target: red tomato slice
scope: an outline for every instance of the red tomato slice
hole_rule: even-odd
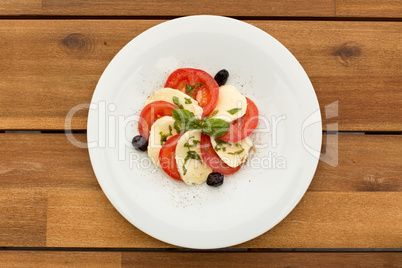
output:
[[[159,159],[162,169],[172,178],[176,180],[182,180],[178,171],[177,165],[175,157],[175,152],[177,144],[177,143],[183,134],[178,134],[171,137],[165,142],[160,151],[159,155]]]
[[[199,105],[203,108],[203,117],[204,117],[212,113],[215,108],[217,104],[219,93],[219,86],[212,76],[202,70],[189,68],[182,68],[175,71],[169,76],[166,82],[165,87],[176,89],[180,90],[198,101]],[[193,86],[199,84],[200,82],[201,86],[194,87],[193,89],[189,90],[186,85]]]
[[[157,101],[155,102],[149,103],[149,104],[145,106],[140,115],[139,123],[138,124],[138,128],[140,135],[144,137],[148,140],[149,136],[149,134],[152,124],[158,119],[164,116],[172,116],[172,110],[176,109],[178,108],[174,105],[170,103],[163,101]]]
[[[202,134],[201,141],[201,149],[203,160],[216,172],[218,172],[225,175],[232,174],[236,172],[240,169],[242,165],[238,165],[240,166],[234,168],[229,166],[221,160],[221,159],[217,154],[214,149],[210,140],[210,137],[204,134]]]
[[[246,98],[247,100],[247,108],[246,112],[244,116],[232,122],[230,125],[229,131],[224,135],[218,138],[227,142],[236,142],[244,139],[250,135],[256,128],[258,124],[259,118],[258,120],[259,113],[257,108],[255,104],[250,99]]]

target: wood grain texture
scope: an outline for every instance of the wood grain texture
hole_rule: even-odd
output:
[[[105,0],[90,1],[80,0],[44,0],[40,1],[20,0],[6,0],[1,2],[0,7],[0,15],[41,15],[100,16],[179,16],[209,14],[214,15],[237,16],[301,16],[324,17],[331,17],[335,15],[335,2],[332,0],[319,0],[312,2],[307,0],[269,1],[260,0],[242,1],[233,1],[229,0],[217,1],[210,0],[198,1],[193,0],[183,4],[173,0],[165,1],[147,0],[143,1],[137,0],[132,1],[128,0],[116,0],[112,2]]]
[[[309,191],[402,191],[402,148],[400,145],[402,141],[402,136],[398,135],[392,136],[368,135],[342,135],[338,136],[334,135],[323,135],[323,141],[322,152],[332,158],[336,158],[336,152],[338,152],[338,165],[336,166],[327,164],[327,162],[319,162],[315,176],[309,188]],[[338,151],[333,146],[338,144]],[[331,148],[335,149],[335,153],[329,150]]]
[[[210,267],[285,267],[349,267],[398,267],[402,260],[402,254],[398,253],[379,252],[373,253],[312,253],[300,252],[294,253],[272,252],[221,252],[217,253],[209,252],[122,252],[99,252],[49,251],[0,251],[0,261],[4,267],[61,267],[137,267],[149,268],[158,267]]]
[[[64,134],[0,134],[0,172],[1,176],[0,191],[1,201],[0,246],[43,246],[56,247],[172,247],[145,234],[134,227],[117,212],[100,189],[91,170],[87,151],[70,145]],[[280,224],[265,234],[237,247],[254,248],[284,248],[305,247],[310,248],[387,247],[391,248],[400,247],[402,232],[400,206],[402,202],[401,183],[402,177],[401,160],[402,154],[400,144],[402,136],[378,136],[340,135],[339,140],[339,163],[336,168],[321,162],[308,192],[293,212]],[[75,135],[83,141],[85,135]]]
[[[32,188],[28,190],[20,189],[17,191],[0,190],[0,247],[10,245],[18,247],[27,246],[45,246],[46,240],[46,224],[47,196],[45,192]]]
[[[0,134],[0,172],[1,178],[0,189],[29,189],[33,187],[99,190],[99,186],[92,170],[87,150],[73,146],[67,139],[64,134]],[[402,149],[400,145],[402,141],[402,136],[352,135],[332,135],[339,140],[331,139],[328,145],[338,142],[338,165],[335,167],[320,161],[314,178],[310,186],[309,191],[355,192],[360,191],[402,191]],[[76,134],[75,137],[79,140],[85,140],[86,134]],[[327,136],[324,135],[323,153],[327,147]]]
[[[64,267],[121,267],[121,252],[93,252],[51,251],[0,251],[0,262],[3,267],[21,267],[28,268],[41,267],[45,268]]]
[[[329,192],[307,192],[297,207],[278,225],[266,233],[248,242],[235,246],[242,248],[399,248],[402,237],[402,226],[397,223],[402,221],[400,206],[402,202],[402,192],[357,192],[351,193]],[[49,194],[47,216],[47,232],[46,247],[132,247],[161,248],[172,247],[145,234],[134,227],[117,212],[101,191],[93,191],[87,190],[77,191],[59,190]]]
[[[163,21],[147,20],[104,20],[100,21],[68,20],[43,21],[39,20],[3,20],[0,26],[0,52],[2,56],[0,60],[0,89],[2,93],[0,100],[0,129],[64,129],[65,116],[71,108],[79,104],[90,102],[96,84],[104,69],[112,58],[127,42],[140,33]],[[317,93],[323,115],[325,130],[327,123],[338,122],[340,131],[402,131],[402,120],[400,120],[400,108],[402,104],[402,81],[401,68],[402,56],[400,42],[401,24],[394,22],[351,22],[289,21],[248,21],[252,24],[266,31],[283,43],[298,59],[308,74]],[[72,129],[86,129],[87,110],[83,109],[73,119]],[[339,108],[338,118],[325,119],[324,106],[338,100]]]
[[[300,253],[281,253],[277,252],[273,253],[262,252],[254,253],[247,252],[227,253],[223,252],[217,253],[194,253],[190,252],[186,253],[176,253],[172,252],[150,253],[124,252],[122,255],[122,267],[156,267],[161,264],[165,266],[184,267],[191,267],[195,268],[202,267],[276,267],[326,267],[330,268],[334,267],[398,267],[402,260],[402,254],[394,253]]]
[[[206,14],[230,16],[297,17],[348,17],[401,18],[402,6],[401,1],[395,0],[329,0],[309,1],[305,0],[275,1],[254,0],[248,1],[234,1],[226,0],[217,2],[212,0],[198,1],[192,1],[185,4],[179,4],[175,1],[157,1],[153,0],[141,1],[120,0],[111,2],[106,0],[91,1],[79,0],[3,0],[0,4],[0,15],[46,15],[61,16],[65,15],[72,16],[181,16]]]
[[[370,17],[393,18],[401,18],[402,14],[402,2],[398,0],[336,0],[336,16],[341,17]]]
[[[38,187],[50,187],[76,189],[99,189],[99,185],[93,173],[87,149],[74,146],[69,142],[64,134],[0,134],[0,176],[1,178],[0,189],[6,189],[10,188],[21,189],[28,189]],[[75,135],[80,140],[85,140],[87,135]]]

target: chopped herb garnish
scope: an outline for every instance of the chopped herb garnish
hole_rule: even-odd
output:
[[[242,109],[240,108],[234,108],[230,110],[227,110],[227,112],[231,114],[232,115],[233,115]]]
[[[245,149],[242,149],[240,150],[232,153],[232,152],[227,153],[233,155],[240,154],[245,151],[243,150]]]
[[[184,145],[184,147],[188,148],[188,151],[186,156],[184,160],[183,167],[183,174],[184,176],[187,172],[187,170],[185,166],[189,159],[192,159],[200,161],[202,163],[201,157],[198,155],[196,151],[192,151],[190,148],[196,147],[200,142],[200,140],[194,140],[195,136],[190,136],[187,141]],[[192,140],[192,145],[191,143]]]
[[[193,144],[190,144],[191,139],[194,139],[194,136],[191,136],[188,140],[184,145],[184,147],[190,148],[197,147],[195,146],[201,142],[198,140],[193,140],[193,142],[192,140]]]
[[[183,105],[180,104],[179,99],[177,96],[173,96],[173,98],[172,98],[175,105],[181,109],[184,109]]]
[[[215,110],[213,113],[206,117],[208,119],[214,117],[219,111],[220,110]]]
[[[198,155],[196,151],[188,151],[187,154],[186,158],[191,159],[192,159],[196,160],[201,161],[201,157]]]
[[[192,104],[192,102],[190,98],[186,98],[185,96],[185,104]]]
[[[226,151],[226,147],[231,147],[232,145],[228,142],[222,140],[218,138],[215,138],[215,142],[217,143],[215,147],[214,148],[215,152],[216,151],[222,150],[224,152]],[[226,145],[228,146],[225,146]]]
[[[215,142],[220,145],[222,144],[226,144],[230,145],[230,143],[222,140],[218,138],[215,138]]]
[[[172,135],[173,135],[172,132],[172,127],[173,126],[169,125],[169,134]]]
[[[187,170],[185,166],[185,162],[183,165],[183,174],[185,175],[187,172]]]
[[[195,92],[194,89],[194,88],[199,87],[203,86],[202,85],[202,83],[197,83],[194,85],[186,84],[186,93],[191,93],[191,94]]]
[[[234,145],[238,148],[242,148],[241,144],[237,143]]]
[[[197,153],[196,151],[188,151],[186,156],[184,160],[183,169],[183,174],[184,176],[187,172],[187,170],[185,166],[189,159],[192,159],[197,160],[201,162],[202,162],[201,158]]]
[[[225,152],[226,151],[226,147],[221,146],[223,147],[219,147],[217,144],[214,148],[215,151],[223,150],[221,151]]]
[[[172,136],[172,135],[171,131],[170,133],[163,133],[162,131],[158,134],[160,134],[160,142],[162,146],[165,142],[166,142],[168,137],[171,136]]]

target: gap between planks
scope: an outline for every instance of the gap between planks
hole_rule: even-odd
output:
[[[226,248],[206,250],[186,248],[149,248],[117,247],[67,247],[0,247],[0,251],[33,251],[37,252],[46,251],[64,251],[68,252],[72,251],[79,252],[169,252],[192,253],[212,252],[215,253],[232,253],[243,252],[247,253],[282,252],[289,252],[312,253],[318,252],[323,253],[361,253],[368,252],[372,253],[383,252],[402,252],[402,248]]]
[[[4,15],[0,16],[0,20],[170,20],[188,16],[127,16],[123,15],[119,16],[92,16],[90,15],[86,16],[76,15],[78,16],[70,15],[57,15],[59,16],[51,15]],[[369,22],[373,21],[390,22],[402,22],[402,18],[376,17],[307,17],[297,17],[275,16],[224,16],[231,18],[239,20],[256,20],[289,21],[352,21]]]

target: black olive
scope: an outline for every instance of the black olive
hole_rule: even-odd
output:
[[[222,185],[224,180],[224,175],[220,173],[216,172],[213,172],[209,174],[207,180],[207,184],[210,186],[216,187]]]
[[[220,70],[217,74],[216,74],[214,78],[218,84],[220,86],[225,85],[229,76],[229,72],[225,69]]]
[[[132,144],[134,147],[135,148],[142,151],[146,151],[148,146],[148,142],[147,141],[143,136],[139,135],[138,135],[134,137],[132,141]]]

